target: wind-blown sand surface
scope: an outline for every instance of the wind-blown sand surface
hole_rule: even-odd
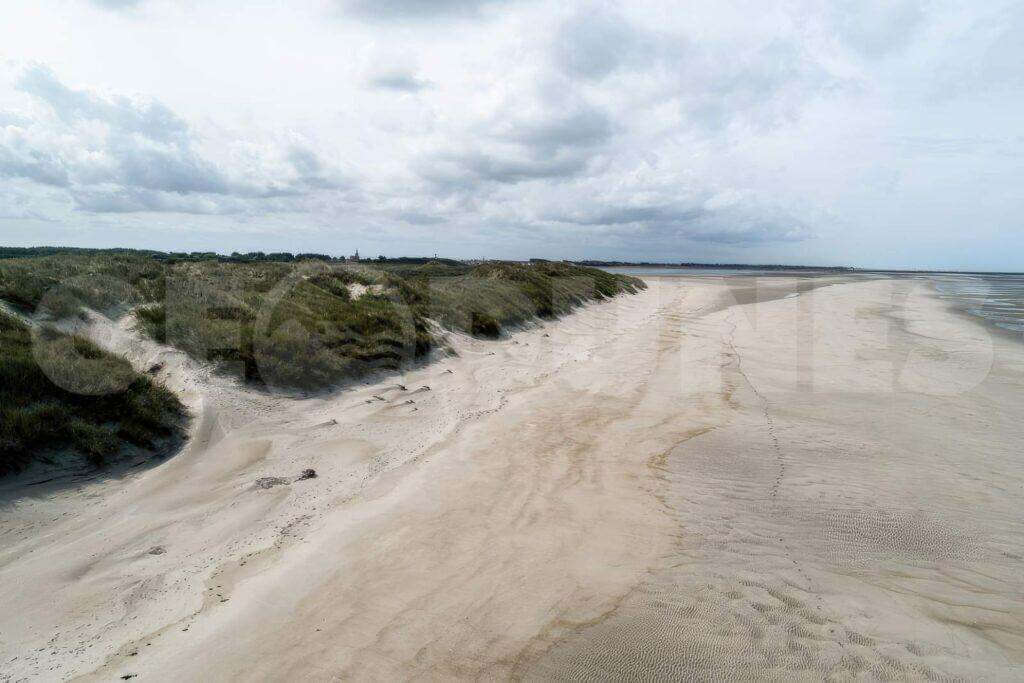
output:
[[[183,395],[196,414],[185,451],[148,471],[61,489],[5,490],[0,529],[0,679],[222,679],[589,678],[1019,678],[1024,676],[1024,464],[1021,460],[1024,345],[947,309],[922,281],[848,278],[663,278],[648,278],[649,291],[588,307],[566,318],[494,342],[452,337],[459,356],[323,399],[274,398],[234,387],[168,350],[141,343],[119,326],[94,322],[93,333],[143,366],[162,358],[164,381]],[[269,488],[254,486],[264,476],[285,480]],[[296,480],[305,468],[316,468],[316,479]]]

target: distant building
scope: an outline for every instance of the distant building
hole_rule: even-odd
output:
[[[349,256],[347,260],[352,261],[356,261],[357,263],[360,259],[360,258],[358,250],[356,250],[354,254]]]

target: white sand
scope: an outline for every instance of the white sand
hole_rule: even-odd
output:
[[[0,680],[137,677],[156,680],[634,677],[916,678],[951,676],[1017,678],[1024,676],[1024,465],[1020,457],[1024,345],[945,309],[923,283],[907,281],[815,281],[728,279],[651,278],[648,292],[589,307],[565,319],[494,342],[454,338],[460,356],[326,399],[273,399],[225,384],[173,353],[136,342],[120,328],[93,327],[107,345],[129,352],[140,366],[163,357],[165,381],[184,396],[197,415],[186,451],[159,466],[116,480],[19,497],[0,510]],[[293,477],[315,467],[318,478],[255,490],[258,477]]]

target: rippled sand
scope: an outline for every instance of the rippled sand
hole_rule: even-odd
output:
[[[588,307],[575,315],[495,343],[455,337],[459,356],[372,386],[317,400],[270,399],[225,385],[158,348],[140,344],[116,328],[95,330],[143,363],[164,357],[167,382],[188,397],[198,415],[189,449],[162,465],[123,480],[13,498],[0,514],[0,679],[137,676],[141,679],[420,678],[618,679],[739,678],[1018,678],[1024,674],[1024,529],[1022,525],[1024,344],[950,311],[919,280],[650,278],[648,292]],[[267,490],[252,486],[262,476],[290,480]],[[317,479],[290,481],[308,466],[317,469]]]

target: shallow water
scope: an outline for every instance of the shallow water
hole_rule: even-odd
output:
[[[941,296],[974,315],[980,317],[1001,328],[1015,332],[1024,332],[1024,274],[992,274],[976,275],[944,274],[932,276],[936,289]]]

